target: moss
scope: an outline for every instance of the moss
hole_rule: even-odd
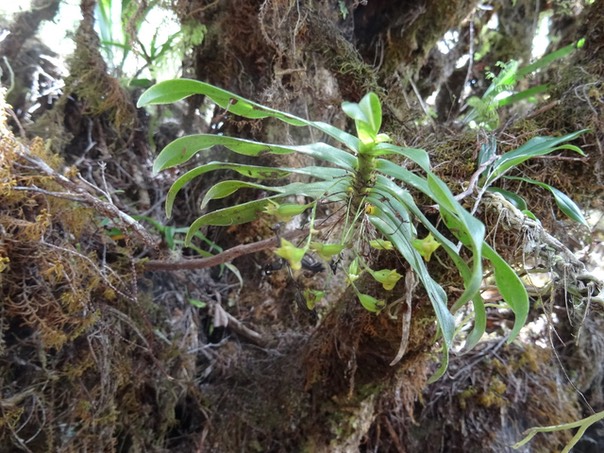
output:
[[[507,406],[508,402],[505,396],[507,389],[507,385],[499,378],[495,375],[490,381],[486,390],[477,395],[477,400],[480,405],[489,408],[493,407],[500,408]]]
[[[3,99],[0,94],[0,261],[0,326],[3,332],[0,347],[0,379],[3,398],[0,420],[0,444],[11,451],[24,448],[18,439],[28,439],[26,447],[32,451],[110,451],[130,445],[134,450],[148,451],[163,447],[175,420],[175,408],[180,402],[180,395],[186,394],[184,381],[174,378],[185,355],[178,347],[155,342],[155,329],[164,330],[165,309],[157,307],[143,294],[132,294],[132,248],[116,246],[99,226],[99,214],[77,202],[77,194],[69,193],[56,181],[33,166],[26,155],[34,156],[61,174],[63,160],[51,151],[44,140],[19,141],[6,129]],[[158,320],[153,326],[146,317],[156,315]],[[199,403],[194,402],[188,407],[194,411]]]

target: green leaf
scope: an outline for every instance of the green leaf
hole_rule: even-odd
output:
[[[454,310],[458,309],[460,301],[466,302],[464,299],[470,298],[474,301],[480,289],[483,274],[482,263],[482,251],[484,242],[485,228],[483,224],[464,209],[455,199],[447,186],[439,179],[435,176],[429,173],[428,176],[428,182],[434,194],[433,198],[440,206],[442,219],[452,233],[467,247],[472,251],[472,265],[470,273],[458,266],[464,278],[465,290],[460,299],[454,306]],[[482,309],[475,300],[475,307],[478,310]]]
[[[458,253],[455,245],[444,236],[438,230],[425,216],[416,204],[413,198],[409,192],[399,187],[391,181],[383,176],[378,175],[374,188],[375,194],[378,198],[383,198],[388,200],[388,204],[392,206],[399,216],[401,211],[409,211],[423,224],[438,241],[450,257],[455,264],[463,278],[466,289],[450,310],[454,312],[474,297],[478,292],[471,284],[472,274],[466,263]],[[395,206],[397,202],[402,203],[402,207]],[[374,199],[370,197],[370,203]]]
[[[370,92],[363,97],[359,103],[345,102],[342,103],[342,109],[350,118],[354,118],[358,137],[364,145],[374,145],[377,141],[377,136],[381,127],[382,117],[382,111],[380,102],[378,96],[374,93]],[[363,148],[359,148],[359,152],[363,152]]]
[[[425,171],[430,171],[430,159],[428,153],[422,149],[402,147],[389,143],[379,143],[373,148],[372,154],[386,156],[394,154],[402,156],[410,160],[420,166]],[[385,161],[391,163],[390,161]]]
[[[455,330],[455,324],[453,316],[448,310],[446,293],[439,284],[434,281],[425,265],[424,261],[417,251],[411,246],[411,238],[404,233],[405,229],[399,226],[397,220],[393,216],[388,214],[390,208],[376,200],[378,206],[385,215],[379,216],[368,215],[369,219],[374,226],[391,241],[402,256],[411,266],[423,284],[433,305],[442,334],[447,348],[451,346]]]
[[[201,175],[208,172],[218,170],[231,170],[248,177],[256,179],[276,179],[285,177],[291,173],[289,170],[280,168],[246,165],[234,163],[214,162],[197,167],[187,172],[181,176],[173,183],[168,192],[166,199],[165,207],[167,218],[171,217],[174,201],[177,194],[188,182]]]
[[[206,150],[216,145],[222,145],[239,154],[250,156],[258,156],[265,153],[282,154],[291,154],[295,150],[279,147],[273,147],[270,145],[249,140],[242,139],[211,134],[198,134],[181,137],[175,140],[166,146],[155,159],[153,167],[153,173],[185,163],[200,151]]]
[[[283,186],[267,186],[235,180],[231,181],[223,181],[211,187],[206,194],[202,202],[203,208],[212,199],[220,198],[230,195],[240,188],[253,188],[276,192],[276,195],[210,212],[196,219],[189,229],[185,243],[189,244],[195,232],[205,225],[226,226],[247,223],[257,219],[259,215],[266,207],[270,200],[279,200],[285,197],[295,195],[304,196],[314,199],[320,199],[328,201],[339,201],[345,197],[348,184],[347,179],[339,179],[332,181],[319,181],[308,183],[293,183]]]
[[[385,159],[376,159],[376,169],[382,173],[402,181],[404,184],[409,185],[429,196],[431,196],[431,190],[429,187],[426,179],[413,173],[408,170]]]
[[[518,77],[523,77],[532,73],[538,70],[546,67],[554,61],[558,59],[562,58],[568,55],[574,51],[576,47],[574,43],[559,49],[553,52],[548,53],[538,60],[528,65],[523,67],[518,70]]]
[[[199,209],[203,210],[211,200],[224,198],[234,193],[241,188],[250,188],[270,191],[278,193],[283,192],[277,187],[273,187],[247,182],[236,180],[225,180],[227,181],[222,181],[212,186],[205,194]]]
[[[236,205],[210,212],[196,219],[189,228],[185,241],[185,245],[189,245],[196,232],[202,227],[206,225],[221,226],[226,226],[237,225],[251,222],[257,219],[259,214],[264,208],[270,199],[277,199],[281,196],[277,195]]]
[[[309,126],[313,127],[319,130],[333,138],[339,142],[347,146],[351,151],[355,152],[359,149],[360,145],[360,140],[355,136],[333,126],[329,124],[321,122],[315,121],[313,122],[309,122]]]
[[[242,155],[255,157],[267,154],[285,155],[297,152],[330,162],[347,170],[352,170],[356,162],[356,158],[347,152],[321,142],[305,145],[291,146],[270,144],[237,138],[208,134],[197,134],[178,138],[166,146],[156,158],[153,168],[154,173],[179,165],[186,162],[199,152],[210,148],[216,145],[222,145],[234,152]]]
[[[353,171],[357,165],[357,161],[356,157],[347,152],[321,142],[311,144],[287,147],[281,146],[284,148],[290,149],[296,152],[303,154],[322,160],[332,163],[337,166],[346,170]]]
[[[399,187],[390,180],[379,174],[374,187],[375,193],[370,194],[368,201],[373,204],[375,200],[386,199],[396,213],[406,210],[414,214],[438,241],[457,267],[464,281],[465,290],[449,311],[453,313],[465,305],[468,301],[472,300],[474,308],[474,327],[466,339],[465,349],[468,350],[475,346],[483,335],[486,328],[486,313],[483,301],[477,289],[472,283],[473,274],[462,257],[458,253],[455,245],[444,236],[438,230],[425,216],[417,206],[411,195],[405,190]],[[404,207],[397,207],[397,203],[402,203]]]
[[[304,167],[296,168],[287,167],[275,168],[277,169],[297,174],[308,176],[319,179],[328,180],[332,180],[342,178],[348,176],[352,176],[353,173],[339,168],[327,167],[313,166]]]
[[[526,323],[528,317],[529,307],[529,298],[525,287],[516,273],[500,255],[486,243],[483,244],[483,253],[485,258],[490,261],[493,266],[495,280],[498,290],[501,294],[504,300],[515,314],[515,320],[513,329],[508,339],[508,343],[512,342],[516,337],[521,329]]]
[[[547,184],[530,178],[520,177],[514,177],[508,176],[507,179],[523,181],[544,188],[551,192],[557,205],[563,213],[573,220],[586,226],[590,227],[580,209],[572,199],[559,190]]]
[[[541,84],[527,89],[503,98],[499,99],[496,104],[497,108],[512,104],[518,102],[522,100],[528,100],[534,102],[536,100],[535,96],[548,91],[549,85],[545,84]]]
[[[570,218],[577,222],[589,227],[587,221],[583,215],[580,208],[574,203],[574,201],[565,194],[559,190],[551,186],[547,186],[548,190],[553,194],[556,203],[561,210],[563,212]]]
[[[143,88],[147,88],[153,85],[154,81],[150,79],[142,78],[137,78],[129,81],[128,86],[130,87]]]
[[[474,255],[475,267],[480,260],[480,251],[484,240],[485,228],[481,221],[473,216],[463,208],[455,198],[445,183],[433,174],[428,173],[428,183],[433,194],[432,199],[438,203],[441,209],[441,214],[451,232],[468,247],[472,249]]]
[[[244,285],[244,281],[241,274],[236,266],[231,263],[224,263],[224,266],[232,273],[233,273],[239,282],[240,287],[241,289]]]
[[[232,194],[242,188],[248,188],[257,189],[280,194],[282,197],[287,196],[303,196],[315,199],[324,199],[333,201],[341,199],[345,196],[345,188],[348,187],[346,180],[326,181],[318,181],[306,183],[295,182],[282,186],[268,186],[244,181],[234,180],[228,180],[219,182],[210,188],[205,194],[201,204],[200,209],[204,209],[211,200],[223,198]]]
[[[502,194],[501,195],[518,209],[522,211],[527,209],[527,205],[525,200],[517,194],[513,192],[507,191],[507,190],[495,187],[490,187],[486,190],[489,192]]]
[[[467,337],[464,346],[464,350],[469,351],[479,343],[486,330],[487,318],[484,302],[480,294],[476,294],[472,299],[474,312],[474,327]]]
[[[359,140],[354,136],[323,122],[313,122],[279,110],[273,109],[247,99],[228,91],[200,81],[189,79],[175,79],[161,82],[151,87],[142,94],[137,103],[138,107],[173,103],[196,94],[208,96],[215,103],[229,112],[246,118],[257,119],[272,117],[294,126],[309,126],[321,131],[346,145],[350,150],[355,151],[359,148]]]
[[[369,119],[359,104],[353,102],[345,101],[341,103],[341,107],[345,114],[353,120],[363,122],[369,125]]]
[[[381,127],[382,121],[382,109],[380,101],[378,96],[374,92],[369,92],[363,97],[359,103],[360,108],[364,112],[368,122],[375,137],[379,132]]]
[[[438,380],[445,372],[448,365],[449,353],[455,333],[455,321],[447,305],[447,295],[441,286],[433,280],[427,269],[423,260],[417,251],[411,246],[410,232],[408,228],[401,228],[395,214],[391,212],[390,208],[379,200],[373,200],[383,214],[379,216],[368,215],[370,222],[391,241],[416,273],[423,285],[433,306],[436,316],[438,325],[444,341],[440,367],[430,379],[430,383]]]
[[[529,218],[541,224],[539,220],[534,213],[527,209],[520,211]]]
[[[299,126],[308,125],[306,120],[287,113],[278,111],[254,102],[228,91],[200,81],[189,79],[177,79],[160,82],[147,90],[140,96],[137,105],[138,107],[173,103],[196,94],[205,95],[211,98],[213,102],[232,113],[246,118],[257,119],[274,117],[293,125]]]
[[[515,150],[504,154],[499,160],[494,163],[491,171],[483,185],[485,187],[489,187],[493,182],[512,168],[517,166],[529,159],[535,157],[549,154],[559,149],[570,149],[583,155],[579,148],[569,145],[557,146],[563,143],[574,139],[587,131],[587,128],[579,131],[559,137],[537,137],[533,138],[526,143]]]
[[[205,308],[207,307],[207,303],[203,301],[197,299],[189,298],[188,301],[190,304],[197,308]]]

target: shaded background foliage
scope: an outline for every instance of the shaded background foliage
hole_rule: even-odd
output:
[[[120,78],[124,68],[105,58],[95,23],[99,16],[94,0],[81,0],[79,25],[72,36],[76,46],[63,71],[37,32],[42,23],[57,17],[59,1],[34,1],[32,9],[5,20],[2,28],[11,32],[0,43],[2,84],[10,88],[0,138],[0,285],[3,340],[0,346],[0,443],[9,451],[376,451],[507,451],[527,427],[568,422],[602,409],[603,350],[601,306],[573,303],[563,278],[535,300],[531,320],[549,326],[526,334],[524,341],[505,346],[502,339],[512,320],[498,309],[489,311],[489,337],[471,353],[454,357],[446,377],[427,387],[426,382],[435,367],[433,314],[425,296],[418,290],[413,302],[409,344],[404,358],[395,368],[389,365],[400,344],[401,322],[366,312],[333,276],[326,283],[334,288],[326,306],[312,312],[299,304],[301,289],[325,286],[326,273],[290,277],[286,269],[266,275],[263,268],[275,260],[269,252],[235,260],[244,284],[224,269],[145,273],[144,258],[169,259],[195,251],[170,249],[170,233],[142,220],[147,235],[128,226],[115,210],[165,223],[161,204],[177,172],[152,176],[151,163],[157,149],[184,132],[215,132],[274,142],[319,140],[308,131],[231,117],[202,98],[192,98],[170,110],[137,111],[134,106],[140,91]],[[592,130],[578,141],[589,158],[572,160],[565,155],[526,163],[518,173],[553,185],[601,216],[603,179],[602,161],[604,2],[458,1],[291,1],[180,0],[173,2],[130,2],[135,11],[124,28],[135,30],[134,18],[153,6],[172,11],[181,24],[204,25],[203,41],[186,49],[181,73],[300,116],[346,127],[338,106],[344,100],[358,101],[369,89],[379,94],[385,107],[384,128],[400,144],[428,149],[440,177],[459,193],[475,170],[476,155],[488,132],[464,128],[461,122],[468,96],[481,96],[490,84],[485,70],[514,58],[528,64],[539,18],[550,13],[550,51],[585,37],[585,47],[521,83],[523,87],[549,82],[549,97],[499,110],[499,127],[491,133],[505,152],[538,135],[559,135],[585,128]],[[502,187],[521,194],[545,227],[592,267],[601,254],[602,224],[587,232],[564,220],[549,196],[511,180]],[[498,212],[478,211],[498,249],[512,262],[535,259],[523,256],[523,232],[502,228]],[[260,220],[249,226],[207,230],[209,240],[223,248],[275,236],[273,224]],[[185,226],[198,216],[199,195],[220,175],[190,185],[175,207],[172,226]],[[558,451],[571,436],[567,433],[539,435],[525,451]],[[454,296],[461,280],[436,261],[430,267]],[[602,443],[601,427],[595,426],[577,451],[600,451]],[[402,266],[394,256],[382,253],[371,258],[385,266]],[[465,64],[455,65],[463,55],[472,55]],[[61,173],[72,182],[62,185]],[[424,101],[435,93],[433,105]]]

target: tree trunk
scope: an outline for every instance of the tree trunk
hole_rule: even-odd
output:
[[[502,213],[482,203],[477,212],[501,253],[520,269],[526,257],[551,272],[552,292],[535,296],[531,321],[543,316],[560,331],[556,337],[543,332],[506,346],[502,333],[509,330],[510,316],[494,309],[488,312],[490,338],[472,351],[453,356],[448,373],[437,383],[427,384],[438,365],[440,346],[433,306],[398,255],[386,251],[366,253],[369,266],[395,269],[405,277],[391,293],[367,277],[357,285],[388,303],[379,315],[363,309],[354,290],[345,287],[343,267],[296,275],[285,269],[266,275],[276,258],[271,252],[235,259],[244,287],[234,291],[220,271],[145,272],[145,258],[170,264],[169,229],[158,229],[154,238],[122,212],[156,214],[173,175],[152,176],[149,135],[162,142],[161,129],[147,131],[149,118],[135,107],[134,97],[108,72],[94,27],[95,0],[81,0],[83,19],[75,36],[77,47],[62,97],[31,128],[52,141],[17,139],[0,123],[0,232],[1,327],[6,334],[0,345],[1,440],[21,450],[188,451],[354,452],[359,451],[507,451],[529,426],[566,423],[583,416],[576,388],[592,398],[595,411],[604,408],[601,388],[603,353],[601,309],[588,304],[600,284],[575,271],[583,264],[566,248],[536,247],[528,258],[522,254],[535,230],[508,221]],[[592,129],[581,138],[588,158],[540,160],[522,166],[522,173],[563,190],[584,206],[602,210],[604,141],[601,87],[604,0],[595,0],[573,24],[562,19],[563,2],[496,1],[488,11],[475,0],[343,0],[339,1],[287,0],[179,0],[173,7],[182,23],[194,22],[208,27],[202,44],[194,49],[184,73],[277,109],[347,129],[341,101],[359,101],[369,90],[378,93],[384,106],[384,130],[400,145],[428,149],[436,172],[457,194],[463,191],[477,169],[477,155],[487,136],[464,128],[459,120],[469,91],[480,98],[490,84],[484,69],[513,58],[529,62],[531,42],[541,10],[552,10],[560,35],[570,42],[585,35],[588,43],[570,61],[535,74],[551,85],[551,99],[527,111],[502,111],[500,130],[490,133],[505,152],[538,135],[558,135],[584,128]],[[289,127],[275,121],[243,121],[216,107],[207,130],[270,143],[308,143],[327,139],[306,128]],[[501,184],[502,188],[522,195],[545,229],[578,249],[588,234],[556,219],[556,203],[515,179]],[[280,226],[258,221],[248,225],[206,231],[208,238],[222,249],[274,237]],[[189,224],[197,217],[199,195],[209,187],[209,177],[184,190],[183,205],[176,208],[174,225]],[[462,278],[443,261],[431,260],[429,270],[454,300],[463,290]],[[569,433],[542,436],[532,443],[533,452],[558,450],[570,437]],[[181,131],[197,132],[194,119],[205,100],[198,96],[188,99]],[[309,311],[300,294],[307,288],[329,288],[325,304]],[[57,1],[22,17],[30,28],[56,13]],[[301,157],[258,158],[252,163],[285,166],[313,165]],[[0,51],[10,57],[23,54],[18,26],[10,39],[0,43]],[[478,62],[476,43],[487,41],[494,46]],[[503,24],[493,37],[487,24],[496,15]],[[61,169],[54,150],[78,170]],[[22,88],[12,102],[28,110]],[[567,286],[578,292],[568,310]],[[421,207],[438,222],[438,213],[429,206]],[[435,112],[423,100],[434,94]],[[79,170],[92,186],[72,176]],[[46,419],[39,430],[34,421]],[[573,372],[560,371],[560,362]],[[462,56],[471,58],[458,68]]]

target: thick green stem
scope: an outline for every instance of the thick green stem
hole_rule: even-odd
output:
[[[374,172],[375,168],[375,158],[368,152],[360,151],[358,155],[358,165],[353,183],[352,189],[353,191],[351,195],[352,199],[351,208],[351,212],[358,212],[358,210],[369,189],[375,184],[375,176]]]

